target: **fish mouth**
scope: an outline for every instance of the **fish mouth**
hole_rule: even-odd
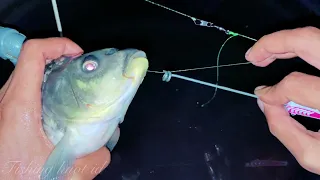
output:
[[[135,50],[137,51],[133,53],[130,58],[132,59],[139,58],[147,58],[146,53],[145,52],[140,50]]]
[[[126,78],[138,80],[144,77],[147,71],[148,67],[148,62],[146,54],[144,51],[132,49],[128,49],[125,51],[132,51],[125,59],[123,72],[123,76]]]
[[[124,64],[123,75],[123,77],[127,79],[126,83],[126,87],[124,92],[121,96],[110,103],[109,107],[121,103],[125,106],[132,100],[135,93],[138,89],[139,86],[142,82],[147,72],[148,66],[149,66],[147,58],[146,53],[142,51],[133,49],[128,49],[128,51],[132,51],[133,52],[127,54]],[[109,122],[119,116],[118,113],[123,113],[123,109],[122,109],[113,117],[108,120]]]

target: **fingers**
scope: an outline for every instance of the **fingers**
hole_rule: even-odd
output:
[[[284,107],[284,104],[289,101],[293,101],[299,104],[309,106],[309,107],[319,109],[320,105],[318,101],[320,97],[319,93],[320,87],[320,78],[302,73],[294,72],[285,77],[284,79],[274,86],[268,87],[264,87],[255,91],[255,93],[259,98],[258,103],[265,115],[271,132],[295,157],[300,164],[306,169],[315,173],[320,173],[319,157],[318,153],[320,150],[319,136],[308,130],[291,117]]]
[[[295,120],[289,116],[285,109],[280,105],[271,105],[264,103],[264,113],[266,117],[270,131],[292,154],[303,168],[304,168],[311,172],[319,174],[320,170],[319,158],[318,152],[320,151],[320,147],[319,140],[310,135],[311,133],[304,127]]]
[[[111,157],[110,156],[110,152],[104,147],[103,147],[97,151],[82,158],[77,160],[72,170],[70,171],[69,172],[69,176],[72,177],[72,180],[89,180],[93,179],[99,174],[109,165]]]
[[[316,109],[320,109],[320,101],[318,100],[320,97],[319,90],[320,92],[320,78],[315,76],[305,74],[297,72],[293,72],[288,75],[281,81],[275,85],[270,87],[266,87],[255,91],[255,93],[260,99],[266,103],[273,105],[283,105],[290,101]]]
[[[23,46],[20,54],[18,62],[13,73],[12,81],[9,88],[10,93],[14,94],[13,98],[26,101],[35,101],[40,98],[39,93],[41,88],[46,60],[56,59],[63,55],[70,56],[80,55],[83,51],[79,46],[70,40],[66,38],[48,38],[46,39],[35,39],[27,41]]]
[[[246,59],[251,62],[255,65],[263,67],[268,65],[276,59],[283,59],[292,58],[298,56],[304,60],[308,63],[320,69],[320,60],[319,62],[320,54],[318,48],[320,45],[320,30],[316,28],[312,27],[306,27],[290,30],[284,30],[280,31],[264,36],[254,44],[252,48],[247,51],[246,55]]]

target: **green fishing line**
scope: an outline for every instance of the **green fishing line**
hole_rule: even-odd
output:
[[[218,85],[219,79],[219,63],[220,57],[222,50],[227,42],[232,38],[238,36],[237,33],[233,33],[230,37],[226,39],[220,48],[217,56],[217,66],[216,71],[217,69],[216,74],[217,72],[216,79],[216,85]],[[210,103],[215,97],[217,92],[217,89],[219,88],[215,87],[215,90],[213,96],[205,103],[200,106],[203,107]]]

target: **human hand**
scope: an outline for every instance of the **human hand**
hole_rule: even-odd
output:
[[[293,155],[301,166],[307,170],[320,175],[320,133],[308,130],[294,119],[290,117],[289,113],[284,108],[284,104],[293,101],[299,104],[320,110],[320,78],[302,73],[298,72],[293,72],[287,76],[277,84],[273,86],[261,86],[256,88],[255,93],[259,98],[258,103],[259,107],[264,113],[266,117],[270,131]],[[250,50],[246,54],[246,59],[257,66],[264,67],[268,65],[277,59],[283,59],[292,58],[298,56],[316,68],[320,69],[320,30],[313,27],[307,27],[280,31],[265,36],[258,40]]]
[[[80,47],[70,40],[65,38],[48,38],[46,39],[36,39],[27,41],[22,48],[18,62],[12,74],[0,91],[0,179],[39,179],[43,166],[53,147],[42,130],[41,115],[41,86],[44,72],[45,64],[51,60],[58,58],[63,55],[75,57],[80,55],[84,52]],[[91,180],[107,167],[110,161],[110,152],[104,147],[93,153],[77,160],[72,168],[68,172],[68,177],[74,180]]]

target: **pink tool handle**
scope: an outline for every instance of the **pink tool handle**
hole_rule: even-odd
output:
[[[298,115],[312,118],[316,119],[320,119],[320,111],[316,109],[314,109],[300,105],[291,101],[285,105],[285,107],[290,114],[294,116],[294,115]]]

